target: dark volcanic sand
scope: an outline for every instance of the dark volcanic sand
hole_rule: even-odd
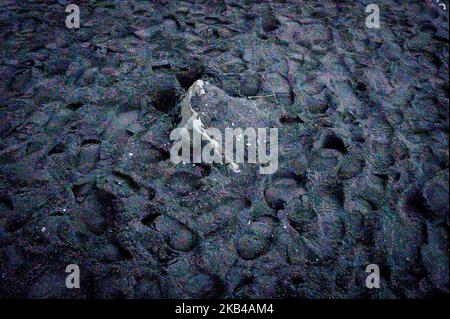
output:
[[[81,29],[66,29],[66,1],[1,1],[0,8],[0,296],[34,298],[213,298],[217,297],[256,298],[419,298],[449,295],[448,260],[449,193],[448,11],[424,1],[378,1],[381,12],[381,29],[365,28],[365,2],[288,1],[260,4],[256,1],[76,1],[81,11]],[[238,175],[223,165],[174,165],[170,160],[170,131],[180,123],[180,104],[190,86],[199,78],[209,83],[205,97],[216,116],[231,110],[250,121],[253,115],[242,107],[253,103],[279,130],[279,169],[274,175],[260,175],[256,166],[246,165]],[[81,271],[81,289],[65,288],[67,264],[78,264]],[[381,272],[381,289],[366,289],[366,265],[377,264]],[[227,117],[217,116],[216,127],[226,126]]]

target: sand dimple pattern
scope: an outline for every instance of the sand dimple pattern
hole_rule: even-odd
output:
[[[37,1],[1,1],[0,117],[0,297],[76,298],[420,298],[448,295],[449,174],[448,169],[448,12],[425,1],[384,1],[381,10],[381,29],[366,29],[363,1],[220,1],[130,1],[81,3],[81,29],[66,29],[63,1],[44,3]],[[174,165],[170,160],[170,132],[183,122],[183,102],[188,100],[206,127],[277,127],[279,131],[279,170],[273,175],[260,175],[257,165],[240,165],[238,174],[225,165],[196,164]],[[76,262],[82,272],[81,289],[65,289],[64,268]],[[366,265],[377,264],[381,270],[381,289],[365,289]],[[193,83],[204,83],[191,98],[185,99]]]

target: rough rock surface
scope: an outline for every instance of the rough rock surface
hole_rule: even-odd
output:
[[[81,29],[65,28],[67,1],[4,1],[0,3],[0,236],[0,296],[4,298],[250,298],[419,298],[449,295],[448,259],[449,196],[448,12],[430,2],[384,1],[381,5],[381,29],[366,29],[365,1],[276,1],[263,3],[249,0],[187,1],[77,1],[81,11]],[[255,105],[279,131],[279,170],[273,175],[260,175],[255,167],[247,166],[237,174],[220,165],[174,165],[170,160],[170,133],[181,121],[181,103],[190,86],[201,78],[214,93],[216,126],[226,125],[221,114],[249,115],[239,105]],[[67,264],[78,264],[81,271],[81,289],[65,289]],[[381,272],[381,289],[365,288],[366,265],[378,264]]]

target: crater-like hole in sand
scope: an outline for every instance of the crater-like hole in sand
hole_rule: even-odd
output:
[[[202,78],[204,70],[205,69],[201,66],[195,66],[189,69],[187,68],[182,68],[180,72],[176,75],[176,77],[181,86],[186,90],[188,90],[191,85],[196,81]]]
[[[332,149],[344,154],[348,153],[347,152],[347,148],[345,146],[345,145],[341,139],[335,135],[330,135],[325,138],[325,140],[323,146],[324,149]]]

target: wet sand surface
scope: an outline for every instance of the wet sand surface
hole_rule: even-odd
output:
[[[67,1],[1,1],[0,12],[0,297],[9,298],[421,298],[448,295],[449,158],[448,145],[449,106],[448,97],[448,11],[428,2],[380,1],[380,29],[366,28],[365,1],[283,1],[271,2],[224,0],[218,1],[77,1],[81,14],[79,30],[65,28]],[[181,103],[195,80],[205,81],[205,93],[191,100],[203,113],[204,125],[220,128],[253,126],[279,128],[279,165],[275,174],[261,175],[257,165],[242,164],[238,173],[220,164],[172,164],[170,132],[182,122]],[[81,289],[66,289],[66,265],[78,264],[81,276]],[[380,268],[380,289],[366,289],[366,268],[371,263]]]

